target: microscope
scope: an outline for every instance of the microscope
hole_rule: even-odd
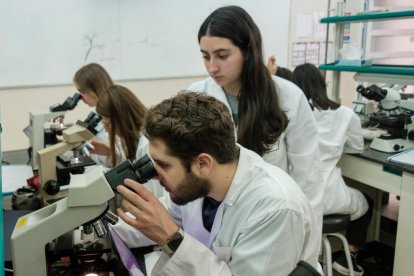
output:
[[[379,151],[389,153],[394,153],[414,148],[414,121],[413,123],[414,101],[402,100],[399,92],[404,86],[397,85],[380,87],[373,85],[366,87],[359,85],[356,91],[366,98],[378,102],[378,111],[369,115],[368,127],[377,127],[387,131],[387,133],[374,138],[370,145],[370,148]]]
[[[41,194],[43,199],[43,204],[47,204],[57,198],[64,196],[63,194],[58,195],[61,186],[69,184],[70,178],[70,174],[76,174],[83,173],[86,166],[95,165],[96,163],[90,157],[87,149],[92,147],[87,141],[93,138],[97,132],[95,128],[100,121],[100,116],[92,111],[84,121],[79,121],[75,124],[67,129],[63,130],[63,141],[48,147],[42,149],[37,152],[41,190]]]
[[[30,112],[30,123],[28,127],[24,130],[28,135],[30,139],[30,143],[29,154],[31,157],[31,163],[33,171],[38,170],[37,156],[37,152],[41,149],[45,148],[46,145],[50,145],[54,144],[58,142],[56,135],[61,134],[62,131],[65,125],[63,123],[63,117],[66,111],[74,109],[81,98],[81,96],[79,93],[75,93],[72,97],[68,97],[62,104],[55,104],[49,107],[50,112]],[[45,128],[45,123],[53,121],[49,126]]]
[[[128,160],[105,173],[102,167],[99,166],[84,174],[72,176],[70,183],[67,197],[18,219],[11,237],[11,245],[14,274],[15,276],[48,275],[48,269],[51,266],[47,264],[45,250],[55,239],[81,225],[89,229],[91,224],[95,226],[102,217],[112,219],[110,213],[108,213],[108,205],[107,201],[114,197],[114,191],[117,185],[121,185],[127,177],[142,183],[146,182],[157,174],[150,158],[146,155],[134,163],[132,163]],[[85,249],[90,245],[92,241],[86,241],[86,245],[80,246],[75,242],[76,238],[74,237],[73,248],[74,254],[89,254]],[[95,231],[102,233],[106,231],[102,227],[94,227]]]

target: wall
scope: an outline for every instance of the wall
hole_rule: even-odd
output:
[[[115,80],[137,80],[201,76],[204,72],[197,40],[198,28],[207,16],[218,7],[230,4],[236,4],[244,8],[255,20],[262,33],[265,51],[276,51],[283,60],[288,49],[287,45],[289,13],[290,0],[267,1],[263,0],[241,0],[237,1],[217,0],[183,0],[177,1],[157,0],[37,0],[34,6],[31,0],[0,1],[0,87],[8,87],[42,85],[58,85],[70,83],[74,72],[83,65],[92,62],[97,62],[103,65]]]

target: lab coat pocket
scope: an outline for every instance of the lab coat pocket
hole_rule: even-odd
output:
[[[231,257],[231,247],[221,247],[214,243],[213,246],[213,250],[218,258],[223,261],[228,262],[230,261]]]

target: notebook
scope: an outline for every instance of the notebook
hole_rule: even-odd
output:
[[[391,156],[387,157],[386,160],[390,162],[402,164],[412,166],[414,166],[414,147],[413,149],[407,150]]]

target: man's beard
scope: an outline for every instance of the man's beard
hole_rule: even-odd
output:
[[[209,194],[211,190],[211,183],[207,180],[202,179],[196,176],[191,172],[186,174],[185,179],[179,184],[177,189],[170,195],[171,199],[175,204],[180,205],[184,205],[199,198],[203,198]]]

